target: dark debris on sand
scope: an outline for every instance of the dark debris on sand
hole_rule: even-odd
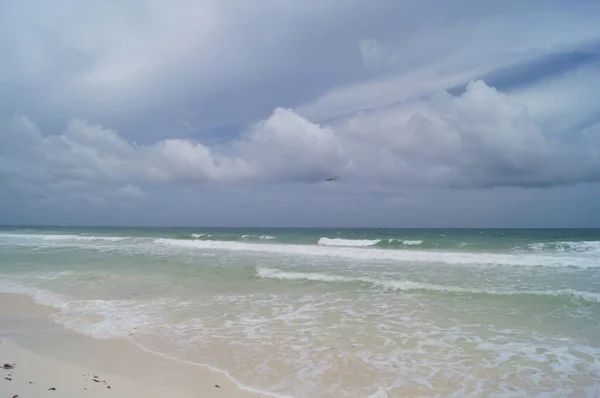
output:
[[[92,381],[96,383],[102,383],[107,386],[105,387],[108,389],[112,389],[110,385],[109,386],[106,380],[100,380],[99,376],[95,375],[92,375]],[[87,378],[88,377],[90,377],[90,374],[82,374],[82,377],[86,377],[86,381],[87,380],[91,380]],[[87,391],[87,388],[84,388],[85,391]],[[95,391],[98,389],[94,389]]]
[[[112,387],[108,384],[106,380],[100,380],[99,376],[95,375],[92,376],[92,380],[96,383],[102,383],[107,386],[105,387],[108,389],[112,389]],[[13,369],[17,366],[16,364],[12,364],[4,363],[0,368],[2,369],[9,370]],[[7,373],[7,377],[5,377],[5,380],[12,381],[12,377],[11,379],[12,374],[11,373]],[[52,388],[48,388],[48,391],[57,391],[56,387],[50,387]],[[82,374],[82,377],[88,377],[91,375],[89,374]],[[30,385],[36,384],[32,381],[28,381]],[[19,398],[19,395],[15,395],[11,398]],[[217,385],[215,385],[215,387],[220,387]],[[83,389],[87,391],[87,388]],[[86,378],[86,380],[90,380],[88,379]]]

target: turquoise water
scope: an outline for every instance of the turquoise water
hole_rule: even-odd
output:
[[[38,301],[59,308],[55,321],[97,338],[127,337],[144,348],[182,360],[205,364],[228,372],[241,385],[278,396],[315,397],[600,397],[600,230],[403,229],[102,228],[31,227],[1,227],[0,232],[0,291],[28,293]]]

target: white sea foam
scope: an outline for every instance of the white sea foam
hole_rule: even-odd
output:
[[[241,382],[235,378],[227,371],[208,364],[205,364],[186,360],[157,351],[150,349],[144,345],[133,341],[140,348],[150,353],[172,360],[190,365],[204,367],[222,374],[235,384],[241,391],[246,391],[266,397],[279,398],[293,398],[289,395],[279,394],[255,388]]]
[[[200,234],[194,233],[190,235],[191,237],[195,238],[199,238],[203,236],[205,236],[205,234]]]
[[[363,260],[378,260],[409,263],[422,262],[443,264],[470,265],[526,266],[542,266],[592,268],[600,267],[600,262],[596,259],[587,257],[529,254],[508,254],[422,251],[418,250],[410,251],[347,247],[318,246],[283,244],[269,244],[215,241],[190,241],[171,239],[159,238],[153,241],[158,245],[182,248],[209,250],[224,250],[307,256],[314,256]]]
[[[49,291],[41,289],[21,283],[20,284],[19,278],[0,278],[0,293],[9,293],[22,294],[32,298],[37,303],[43,305],[54,307],[60,309],[65,302],[65,299],[59,295]],[[40,279],[51,279],[51,276],[47,275],[43,275]]]
[[[474,324],[467,318],[464,322],[421,315],[431,307],[413,308],[399,307],[385,298],[369,296],[372,300],[357,300],[352,297],[332,297],[225,294],[187,301],[171,299],[141,300],[73,300],[21,287],[16,292],[38,294],[38,302],[48,304],[49,299],[60,311],[55,320],[74,330],[98,338],[128,337],[143,348],[160,355],[192,364],[210,367],[227,375],[242,388],[275,397],[290,395],[301,397],[369,396],[373,398],[401,396],[404,388],[417,385],[434,395],[442,389],[446,397],[481,396],[533,396],[540,392],[538,380],[562,396],[570,396],[569,391],[575,380],[594,381],[598,370],[597,348],[576,346],[574,342],[525,331],[493,330],[488,326]],[[314,280],[366,283],[392,289],[428,289],[438,285],[310,272]],[[258,268],[265,275],[300,280],[305,273]],[[229,349],[234,350],[244,363],[237,367],[237,361],[222,355]],[[532,384],[513,383],[531,376],[531,370],[536,372]],[[193,363],[194,358],[202,358],[215,366]],[[258,388],[251,388],[234,379],[232,375]],[[267,386],[281,394],[260,391]],[[217,352],[216,361],[203,355]],[[167,317],[177,309],[177,319]],[[332,322],[326,314],[337,314]],[[450,394],[453,388],[461,390]],[[482,330],[492,332],[478,334]]]
[[[57,250],[49,260],[68,261],[70,271],[52,273],[44,254],[30,249],[0,250],[0,263],[7,258],[5,274],[0,277],[0,291],[29,294],[39,302],[60,309],[55,320],[74,330],[98,338],[127,337],[148,350],[193,364],[199,358],[258,388],[305,398],[348,396],[380,398],[408,395],[475,396],[536,396],[550,390],[561,396],[596,396],[580,393],[598,381],[598,342],[593,333],[600,301],[594,270],[573,269],[499,268],[456,269],[428,267],[426,263],[598,267],[598,256],[590,251],[555,252],[551,249],[526,254],[468,253],[425,251],[418,247],[394,250],[365,247],[228,242],[181,239],[132,238],[124,243],[117,241],[20,239],[2,239],[45,247],[75,247],[110,251],[109,262],[100,264],[98,253],[91,250]],[[222,291],[215,280],[241,277],[245,280],[242,290],[227,283]],[[34,267],[33,261],[39,261],[40,274],[12,275],[22,262],[29,273]],[[246,267],[257,265],[255,285],[248,278]],[[512,295],[518,308],[507,307],[508,298],[482,295]],[[123,253],[134,268],[119,267]],[[493,330],[501,325],[516,331]],[[239,273],[241,256],[249,261],[242,261],[244,272]],[[216,256],[205,263],[200,256]],[[161,263],[148,260],[159,254]],[[545,321],[535,328],[538,315]],[[258,242],[259,233],[247,241]],[[412,265],[394,269],[396,263]]]
[[[568,241],[562,241],[560,242],[542,242],[529,244],[528,247],[532,250],[542,252],[554,252],[563,253],[567,252],[590,253],[600,253],[600,241],[578,241],[574,242]]]
[[[423,242],[423,240],[404,240],[400,239],[390,238],[389,240],[388,238],[388,243],[398,242],[404,245],[409,246],[417,246],[422,244]]]
[[[424,242],[421,240],[404,240],[401,242],[405,245],[414,246],[422,244]]]
[[[33,240],[56,241],[99,241],[116,242],[126,240],[131,238],[128,237],[102,236],[93,236],[71,235],[64,235],[42,234],[8,234],[0,233],[0,239],[21,240]]]
[[[364,247],[371,246],[375,245],[381,241],[378,239],[371,240],[361,239],[347,239],[333,238],[321,237],[318,242],[319,245],[324,246],[333,246],[356,247]]]
[[[579,291],[571,289],[549,290],[510,290],[484,289],[473,287],[447,286],[404,280],[381,279],[369,277],[357,277],[323,273],[305,272],[296,272],[282,271],[278,269],[259,267],[256,274],[261,278],[287,280],[303,280],[321,282],[356,283],[364,283],[388,290],[405,291],[431,291],[449,293],[464,293],[498,295],[526,295],[563,297],[577,301],[583,301],[595,303],[600,303],[600,294],[591,292]]]
[[[67,302],[60,306],[61,311],[55,317],[56,321],[73,330],[100,339],[107,339],[127,337],[138,328],[149,327],[153,324],[161,321],[165,308],[166,300],[160,299],[149,301],[123,300],[77,300]]]
[[[387,392],[385,388],[381,387],[380,387],[376,392],[368,397],[369,398],[388,398]]]
[[[54,321],[76,332],[98,339],[131,338],[134,344],[147,351],[157,355],[191,365],[205,367],[224,375],[242,390],[248,391],[265,397],[282,398],[293,398],[289,395],[274,393],[250,386],[233,377],[229,372],[209,364],[190,361],[149,348],[136,339],[138,333],[148,336],[157,331],[179,330],[182,325],[165,323],[164,316],[169,310],[195,307],[194,303],[178,301],[174,299],[159,299],[150,301],[136,300],[74,300],[47,290],[40,289],[14,281],[24,280],[28,278],[49,280],[72,274],[70,272],[59,272],[51,274],[19,275],[9,278],[0,278],[0,293],[12,293],[21,294],[31,297],[37,304],[54,307],[59,311],[51,315]],[[160,337],[163,342],[166,337]]]

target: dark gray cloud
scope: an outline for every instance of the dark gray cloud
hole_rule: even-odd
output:
[[[159,1],[107,2],[96,5],[64,0],[33,8],[23,2],[7,1],[0,5],[0,48],[4,60],[0,68],[0,189],[7,212],[0,217],[12,222],[39,214],[55,209],[63,220],[141,220],[149,213],[158,224],[186,220],[171,210],[208,208],[220,223],[259,223],[270,214],[285,225],[303,221],[377,225],[387,211],[399,211],[410,219],[417,214],[460,225],[460,219],[434,216],[446,198],[457,195],[474,210],[485,192],[501,189],[503,201],[521,209],[529,188],[558,199],[565,188],[582,193],[578,184],[597,183],[600,176],[600,104],[596,98],[600,77],[599,20],[600,6],[597,2],[527,1],[485,2],[462,0],[440,4],[434,1],[331,2],[262,0],[249,4],[231,1],[181,1],[176,8]],[[485,220],[508,219],[499,207],[490,217],[477,213]],[[426,189],[443,193],[437,201],[423,199]],[[322,183],[325,176],[342,175],[336,185]],[[73,210],[68,217],[58,210],[67,204]],[[465,224],[477,222],[472,216],[463,218]]]

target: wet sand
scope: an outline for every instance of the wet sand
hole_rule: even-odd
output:
[[[99,340],[73,332],[53,322],[51,316],[56,310],[50,307],[40,306],[26,296],[15,294],[0,294],[0,398],[53,397],[75,398],[86,397],[140,397],[151,398],[168,397],[175,398],[200,397],[231,398],[258,398],[263,396],[240,388],[224,374],[206,367],[184,363],[145,351],[127,340]]]

